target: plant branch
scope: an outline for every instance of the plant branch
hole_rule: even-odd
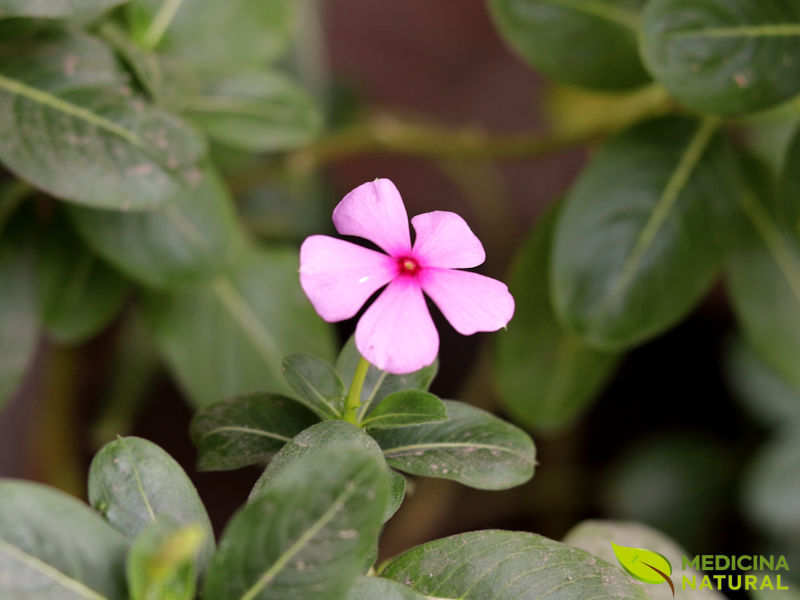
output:
[[[347,395],[343,419],[358,426],[359,424],[358,410],[361,403],[361,397],[363,386],[370,364],[368,361],[361,357],[355,371],[353,379]]]

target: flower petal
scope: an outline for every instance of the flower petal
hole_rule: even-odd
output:
[[[353,235],[372,241],[391,255],[396,256],[408,253],[411,247],[407,213],[399,192],[393,183],[387,179],[377,179],[361,185],[346,195],[335,208],[333,214],[333,222],[338,232],[344,235]]]
[[[482,264],[485,259],[485,251],[480,241],[462,217],[455,213],[446,211],[434,211],[415,216],[411,220],[416,233],[416,237],[413,250],[416,257],[426,266],[446,268],[471,268]]]
[[[505,284],[499,281],[473,272],[445,269],[429,269],[421,270],[419,278],[422,288],[431,298],[454,328],[463,335],[469,335],[481,331],[494,331],[506,326],[514,312],[514,300]]]
[[[367,299],[378,289],[393,279],[396,273],[396,262],[389,256],[346,241],[323,235],[309,236],[303,243],[300,252],[300,281],[302,287],[318,314],[325,320],[331,322],[347,319],[355,315]]]
[[[423,293],[415,279],[410,277],[397,277],[383,292],[360,319],[356,329],[356,345],[362,355],[371,363],[381,369],[396,374],[403,374],[413,372],[431,364],[437,356],[439,345],[439,337],[424,299]]]

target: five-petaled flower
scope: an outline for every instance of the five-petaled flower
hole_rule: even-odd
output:
[[[305,240],[300,250],[300,280],[303,289],[322,318],[331,323],[351,318],[378,289],[387,286],[359,320],[356,330],[356,345],[363,357],[382,370],[398,374],[413,372],[432,363],[438,354],[439,338],[422,292],[430,297],[445,317],[460,334],[469,335],[481,331],[494,331],[506,326],[514,313],[514,301],[506,285],[499,281],[473,272],[460,270],[478,266],[485,261],[485,252],[479,240],[460,216],[452,212],[434,211],[418,215],[410,219],[417,236],[412,247],[405,206],[395,185],[389,179],[379,179],[360,185],[344,197],[333,211],[333,223],[340,234],[364,238],[378,245],[386,254],[325,235],[312,235]]]

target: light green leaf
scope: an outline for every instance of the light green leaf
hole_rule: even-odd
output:
[[[185,288],[170,295],[154,294],[147,298],[145,313],[151,324],[157,344],[179,381],[197,406],[207,405],[228,398],[267,391],[289,393],[281,369],[281,357],[294,352],[306,352],[326,359],[333,356],[333,338],[331,328],[317,317],[299,285],[297,274],[297,254],[295,250],[247,248],[231,271],[206,284]]]
[[[201,158],[206,150],[204,139],[177,117],[151,106],[133,95],[129,87],[120,83],[121,76],[109,49],[99,42],[81,34],[58,34],[31,42],[39,45],[20,55],[19,47],[0,49],[0,53],[13,53],[0,65],[0,160],[13,172],[54,196],[79,204],[122,210],[149,209],[164,203],[179,191],[179,175]],[[62,64],[54,62],[52,56],[62,57]]]
[[[426,597],[418,594],[410,588],[390,580],[382,578],[362,576],[358,578],[346,597],[346,600],[426,600]]]
[[[447,419],[447,410],[444,404],[439,398],[432,394],[418,390],[403,390],[389,395],[385,398],[370,412],[368,417],[362,422],[363,426],[369,429],[387,429],[432,422],[443,421]]]
[[[358,415],[361,420],[369,413],[370,409],[375,406],[391,393],[402,390],[413,389],[426,391],[435,377],[438,370],[438,358],[434,363],[415,372],[403,375],[398,375],[387,373],[370,364],[363,386],[360,400],[361,404]],[[355,344],[355,339],[353,335],[341,350],[336,363],[336,369],[345,386],[349,387],[355,374],[356,368],[361,357]]]
[[[244,600],[338,600],[344,598],[375,548],[389,491],[389,473],[380,455],[356,442],[328,447],[326,460],[322,461],[313,453],[294,461],[273,478],[260,496],[249,503],[234,516],[226,530],[207,576],[203,597],[207,600],[228,600],[235,597]]]
[[[639,58],[637,39],[639,15],[644,0],[490,0],[489,7],[496,26],[503,37],[529,64],[555,80],[589,88],[606,89],[631,88],[645,83],[650,79]]]
[[[345,391],[343,383],[330,363],[312,356],[300,354],[296,354],[284,358],[282,363],[285,378],[300,402],[313,411],[322,419],[340,418],[344,410]]]
[[[201,165],[186,172],[176,184],[176,193],[155,210],[130,213],[73,206],[69,213],[79,233],[91,248],[120,270],[148,287],[160,289],[179,287],[195,282],[207,280],[216,275],[231,264],[244,243],[237,223],[232,199],[223,183],[211,165]]]
[[[4,479],[0,481],[0,597],[18,600],[122,600],[126,599],[124,563],[128,545],[124,537],[106,523],[83,503],[61,492],[34,483]]]
[[[191,424],[191,435],[198,452],[198,470],[224,470],[235,469],[253,464],[267,463],[271,457],[296,435],[317,422],[318,418],[305,407],[285,397],[271,394],[258,394],[228,400],[201,408],[195,415]]]
[[[597,153],[569,193],[556,225],[551,264],[551,283],[554,308],[560,320],[592,346],[606,350],[618,350],[636,345],[664,331],[685,316],[710,288],[740,225],[733,175],[737,167],[729,147],[714,135],[714,120],[699,122],[681,118],[667,118],[640,124],[612,139]]]
[[[447,420],[435,423],[416,425],[393,429],[375,430],[371,432],[383,450],[389,465],[397,469],[411,474],[450,479],[475,488],[493,490],[510,488],[526,482],[532,477],[535,464],[535,449],[532,441],[525,432],[480,409],[459,402],[444,401],[447,411]]]
[[[585,346],[577,336],[563,329],[555,317],[550,298],[549,270],[553,232],[557,211],[555,207],[541,216],[533,232],[519,251],[511,272],[509,286],[515,299],[516,309],[513,321],[507,331],[498,336],[495,369],[503,403],[515,421],[533,429],[556,430],[568,426],[585,410],[611,376],[619,358],[617,354],[600,352]]]
[[[651,0],[643,12],[642,35],[642,51],[647,67],[681,103],[697,111],[730,115],[757,111],[776,105],[800,92],[800,6],[793,2],[740,0]]]
[[[293,148],[309,142],[321,130],[322,116],[310,95],[292,81],[277,73],[255,71],[233,75],[223,79],[217,80],[197,92],[179,99],[181,111],[197,126],[206,131],[211,138],[229,146],[255,152],[267,152]]]
[[[2,285],[0,296],[0,408],[16,390],[20,383],[35,350],[38,333],[38,323],[36,307],[36,287],[32,271],[33,263],[30,252],[16,240],[4,238],[0,241],[0,281]]]
[[[294,0],[229,0],[222,2],[215,0],[169,0],[134,0],[126,7],[133,38],[146,47],[156,46],[159,52],[167,59],[178,64],[184,63],[188,68],[210,74],[227,74],[232,69],[241,69],[248,66],[263,66],[265,62],[277,58],[288,44],[292,27]]]
[[[12,17],[22,17],[56,19],[70,19],[83,21],[93,18],[114,7],[123,4],[129,0],[0,0],[0,19]]]
[[[195,560],[205,541],[208,532],[200,525],[179,526],[168,520],[160,520],[151,524],[137,536],[127,558],[126,570],[131,600],[193,600],[197,574]]]
[[[38,292],[40,317],[47,334],[57,342],[71,344],[79,343],[97,334],[118,314],[129,292],[129,285],[119,274],[95,256],[72,231],[69,223],[59,220],[40,233],[41,241],[38,248],[37,267]]]
[[[207,563],[214,551],[214,537],[209,518],[193,484],[178,463],[156,445],[142,438],[125,437],[109,443],[96,454],[91,465],[88,484],[88,495],[90,503],[116,528],[132,539],[158,519],[167,518],[180,525],[199,525],[206,534],[199,560],[201,567]]]
[[[729,343],[725,358],[726,374],[733,392],[746,406],[750,413],[766,424],[772,426],[793,426],[800,421],[800,390],[795,389],[777,373],[763,362],[745,340],[737,337]]]
[[[539,600],[546,597],[552,600],[585,600],[589,598],[615,598],[619,600],[647,600],[646,593],[618,568],[583,551],[532,533],[487,530],[452,536],[418,546],[389,561],[380,571],[381,576],[405,583],[421,594],[443,599]]]
[[[800,389],[800,241],[787,226],[780,215],[778,195],[770,176],[762,166],[751,161],[741,164],[742,182],[737,197],[744,213],[752,226],[751,240],[745,236],[727,263],[727,286],[730,299],[746,338],[761,359],[795,388]]]
[[[672,579],[676,589],[680,588],[678,597],[687,600],[725,600],[722,595],[712,590],[700,590],[682,589],[683,577],[696,577],[699,586],[701,574],[688,566],[684,569],[683,556],[692,556],[666,535],[648,526],[633,522],[590,520],[578,524],[569,531],[563,541],[567,544],[584,550],[611,564],[618,564],[613,545],[639,546],[664,557],[672,564]],[[673,600],[672,591],[662,578],[654,583],[663,585],[638,584],[650,600]]]
[[[618,545],[612,542],[614,553],[620,563],[631,576],[640,581],[653,584],[666,583],[667,579],[672,573],[672,567],[668,560],[661,555],[646,549]]]

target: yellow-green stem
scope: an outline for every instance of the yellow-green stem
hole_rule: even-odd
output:
[[[359,425],[358,410],[361,404],[361,399],[362,389],[370,364],[362,357],[357,365],[354,376],[347,395],[343,419],[356,425]]]

